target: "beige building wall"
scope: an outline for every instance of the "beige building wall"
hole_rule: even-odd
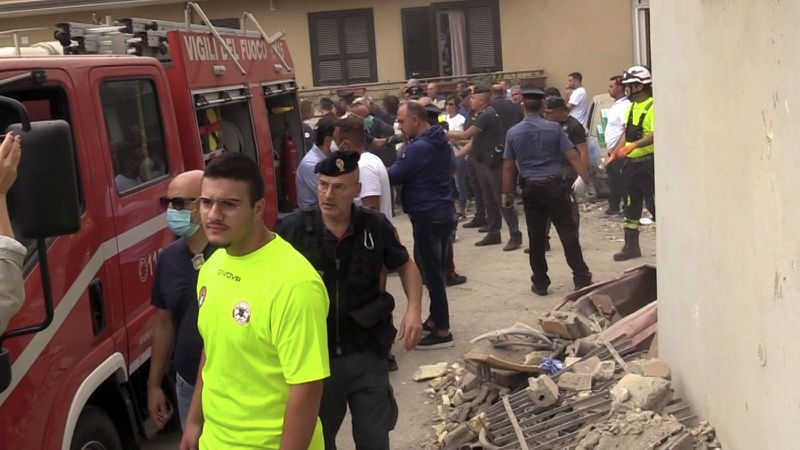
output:
[[[563,88],[568,72],[582,71],[587,88],[592,95],[605,92],[608,77],[630,65],[633,59],[631,0],[500,0],[500,16],[503,68],[507,72],[544,68],[550,84]],[[236,17],[244,10],[252,12],[269,33],[279,29],[287,30],[289,46],[294,59],[298,81],[303,88],[313,88],[307,12],[364,8],[373,8],[377,65],[379,83],[405,79],[400,8],[431,5],[431,0],[344,0],[340,1],[318,0],[272,0],[277,10],[269,11],[269,1],[225,0],[208,0],[199,3],[211,19]],[[115,10],[107,8],[90,8],[84,11],[54,14],[38,14],[34,17],[0,18],[0,30],[34,27],[48,27],[46,31],[28,33],[32,42],[52,39],[52,24],[64,21],[88,22],[93,11],[100,18],[109,15],[116,17],[134,16],[179,21],[183,21],[183,3]],[[0,45],[11,45],[9,39]]]
[[[795,77],[800,67],[800,47],[797,24],[800,19],[800,5],[796,2],[712,2],[705,0],[665,1],[653,1],[653,59],[658,68],[655,77],[658,221],[659,333],[661,355],[671,364],[681,392],[699,413],[715,425],[726,450],[796,449],[800,424],[800,342],[797,338],[800,327],[800,213],[799,202],[800,132],[795,115],[800,111],[800,88]]]

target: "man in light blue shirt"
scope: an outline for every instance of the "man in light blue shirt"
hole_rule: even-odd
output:
[[[295,179],[297,194],[298,207],[301,208],[317,204],[317,183],[318,175],[315,171],[315,167],[317,163],[325,159],[331,152],[330,147],[333,137],[334,126],[337,118],[332,115],[326,115],[319,120],[316,127],[316,134],[315,143],[301,161],[298,167]]]

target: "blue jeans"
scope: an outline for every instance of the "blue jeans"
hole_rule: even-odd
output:
[[[194,386],[185,381],[180,375],[176,374],[176,382],[177,406],[182,429],[185,429],[185,425],[194,390]]]
[[[449,271],[448,249],[455,225],[454,208],[451,206],[418,214],[409,214],[413,231],[415,260],[420,269],[423,280],[428,289],[430,298],[430,317],[437,330],[449,330],[449,310],[446,289],[446,275]]]
[[[458,204],[461,209],[465,208],[468,198],[472,196],[466,159],[458,158],[456,161],[456,169],[455,180],[458,193]]]

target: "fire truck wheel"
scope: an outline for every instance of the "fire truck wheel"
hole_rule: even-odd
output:
[[[81,414],[74,432],[71,446],[71,450],[122,450],[122,445],[113,421],[102,409],[92,406],[87,406]]]

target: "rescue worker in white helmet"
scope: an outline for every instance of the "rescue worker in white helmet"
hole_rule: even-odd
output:
[[[641,256],[639,241],[639,227],[643,201],[655,221],[656,215],[655,205],[654,164],[654,117],[651,72],[645,66],[635,65],[624,72],[622,82],[628,90],[631,103],[628,111],[624,137],[613,152],[608,163],[620,158],[622,165],[622,182],[627,196],[625,204],[624,234],[625,240],[623,249],[614,255],[614,260],[623,261]]]

